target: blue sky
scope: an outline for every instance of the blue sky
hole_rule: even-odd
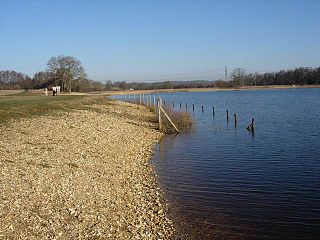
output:
[[[1,11],[0,18],[0,70],[10,69],[26,73],[32,76],[36,71],[45,70],[48,59],[52,56],[70,55],[80,59],[89,77],[96,80],[158,81],[169,80],[189,80],[202,79],[215,80],[224,77],[224,66],[227,65],[229,70],[240,66],[250,72],[274,71],[302,66],[320,67],[320,1],[316,0],[240,1],[203,1],[154,0],[144,1],[133,0],[101,1],[94,0],[88,1],[32,1],[0,0]]]

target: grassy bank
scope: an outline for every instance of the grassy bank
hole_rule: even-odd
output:
[[[48,97],[42,96],[25,96],[18,95],[14,96],[0,96],[0,124],[4,124],[13,119],[20,119],[18,118],[37,116],[48,114],[59,114],[68,111],[72,110],[76,110],[87,109],[90,105],[97,104],[107,104],[106,98],[101,97],[93,97],[73,95],[67,96],[69,95],[55,97],[49,96]]]

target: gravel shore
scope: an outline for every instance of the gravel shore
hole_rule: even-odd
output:
[[[172,222],[166,217],[166,205],[162,199],[162,193],[155,176],[153,168],[149,161],[155,144],[160,139],[161,135],[156,129],[154,115],[144,107],[117,101],[111,101],[106,105],[94,105],[86,110],[80,110],[17,120],[0,127],[0,239],[171,239],[173,232]]]

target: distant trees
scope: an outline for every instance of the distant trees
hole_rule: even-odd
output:
[[[4,70],[0,71],[0,89],[36,89],[60,85],[63,91],[74,91],[81,92],[90,91],[115,90],[123,90],[132,88],[138,90],[169,89],[194,88],[203,88],[216,87],[223,88],[245,86],[287,85],[301,85],[320,84],[320,68],[315,68],[301,67],[291,70],[282,70],[277,72],[257,73],[247,73],[245,69],[241,68],[234,69],[231,73],[231,81],[225,81],[221,80],[215,81],[207,81],[203,80],[191,81],[181,81],[149,82],[136,82],[128,83],[125,81],[119,81],[113,82],[109,80],[104,84],[100,82],[87,79],[84,69],[80,61],[73,57],[69,56],[59,56],[50,58],[48,62],[48,66],[46,71],[40,71],[34,74],[33,79],[25,74],[9,70]]]
[[[36,73],[35,73],[33,77],[33,88],[39,89],[40,88],[45,88],[49,86],[47,85],[51,85],[51,81],[53,78],[49,72],[45,71],[40,71]]]
[[[32,80],[28,75],[18,72],[10,70],[3,70],[5,71],[0,71],[0,89],[19,89],[23,88],[27,89],[32,88]]]
[[[270,85],[301,85],[320,84],[320,68],[311,68],[302,67],[292,70],[282,70],[278,72],[272,72],[260,74],[259,73],[251,74],[246,75],[246,85],[255,85],[259,86]]]
[[[86,79],[86,74],[82,65],[80,61],[75,58],[71,56],[60,56],[56,57],[51,57],[47,64],[47,71],[49,72],[51,79],[53,85],[61,85],[62,91],[67,91],[71,92],[73,90],[79,89],[82,84],[80,83]]]
[[[122,90],[124,90],[128,88],[128,83],[127,85],[126,81],[122,81],[121,83],[120,81],[119,88]]]

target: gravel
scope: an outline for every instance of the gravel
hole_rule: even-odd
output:
[[[153,168],[149,161],[155,145],[163,134],[156,130],[155,115],[142,106],[112,100],[108,105],[94,105],[86,110],[78,110],[46,116],[41,116],[13,121],[0,127],[0,239],[171,239],[174,231],[171,221],[167,216],[167,206],[163,199]]]

